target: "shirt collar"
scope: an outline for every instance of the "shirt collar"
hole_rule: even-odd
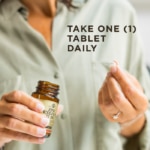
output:
[[[27,15],[27,8],[19,1],[21,0],[3,0],[0,2],[0,6],[3,14],[5,18],[9,19],[10,18],[17,13],[19,13],[23,15],[25,18]]]
[[[73,6],[80,7],[84,5],[88,0],[72,0],[72,2]]]

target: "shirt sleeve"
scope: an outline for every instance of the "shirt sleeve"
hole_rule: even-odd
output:
[[[128,58],[129,64],[128,68],[127,69],[130,73],[134,75],[140,83],[143,88],[145,95],[146,95],[150,105],[150,76],[146,67],[146,64],[142,47],[142,43],[138,32],[137,30],[136,34],[132,35],[129,39],[131,43],[129,48],[130,50]],[[150,107],[149,106],[145,114],[146,118],[146,122],[144,127],[142,131],[139,134],[127,139],[125,146],[125,150],[150,150]],[[135,12],[134,12],[132,13],[131,14],[131,21],[132,23],[137,25],[137,21]]]
[[[150,113],[148,110],[145,115],[146,115],[146,123],[143,129],[139,134],[127,139],[125,144],[124,146],[124,150],[150,150]]]
[[[144,128],[142,132],[140,133],[139,138],[139,149],[142,150],[149,150],[150,148],[150,111],[149,109],[146,113],[146,123]]]
[[[4,146],[0,148],[0,150],[4,150]]]

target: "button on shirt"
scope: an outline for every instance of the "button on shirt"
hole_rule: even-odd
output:
[[[79,45],[83,49],[83,45],[91,46],[92,42],[69,42],[67,35],[73,35],[77,34],[79,36],[82,34],[87,35],[91,33],[77,33],[69,32],[67,25],[71,25],[80,27],[82,25],[92,25],[96,27],[100,25],[118,25],[122,28],[126,25],[136,25],[136,23],[134,15],[135,13],[131,6],[126,1],[114,0],[91,0],[73,3],[78,5],[78,8],[68,10],[64,3],[58,2],[57,9],[57,14],[54,20],[53,27],[53,38],[52,49],[50,50],[42,35],[33,29],[28,23],[28,10],[23,6],[19,0],[3,0],[0,5],[0,89],[0,95],[13,90],[22,90],[30,94],[34,91],[38,80],[44,80],[50,81],[60,85],[60,93],[59,95],[60,103],[64,105],[64,111],[62,115],[57,117],[56,120],[51,137],[46,140],[46,143],[39,145],[16,141],[11,142],[5,145],[5,150],[46,150],[50,149],[55,150],[113,150],[123,150],[124,144],[129,141],[119,135],[120,126],[116,123],[111,123],[104,118],[98,107],[98,92],[102,84],[109,69],[108,65],[114,60],[117,60],[122,68],[128,71],[138,78],[144,88],[147,95],[149,98],[149,89],[150,83],[148,74],[147,74],[143,60],[142,53],[137,34],[125,34],[124,32],[114,33],[103,32],[106,36],[105,42],[99,41],[94,52],[90,51],[68,51],[68,45],[70,44],[74,46]],[[147,112],[147,123],[143,131],[139,136],[135,138],[138,142],[136,142],[136,146],[141,147],[142,150],[148,150],[149,146],[149,117],[148,119],[149,112]],[[92,34],[101,35],[98,31]],[[144,147],[140,145],[145,145]]]

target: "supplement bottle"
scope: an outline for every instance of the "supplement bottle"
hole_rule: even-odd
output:
[[[45,114],[45,116],[49,118],[49,124],[46,128],[46,133],[45,138],[49,137],[51,134],[52,127],[53,127],[56,115],[57,107],[58,107],[59,99],[57,98],[59,87],[59,85],[46,81],[39,81],[37,87],[36,86],[36,91],[32,93],[32,95],[33,97],[38,99],[44,104],[45,108],[45,111],[44,109],[43,114]]]

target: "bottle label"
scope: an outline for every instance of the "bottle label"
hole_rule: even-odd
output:
[[[45,110],[43,111],[43,115],[44,113],[46,117],[49,118],[49,124],[46,128],[50,130],[52,129],[55,119],[58,105],[59,104],[53,101],[47,100],[40,100],[44,105],[45,106]]]

